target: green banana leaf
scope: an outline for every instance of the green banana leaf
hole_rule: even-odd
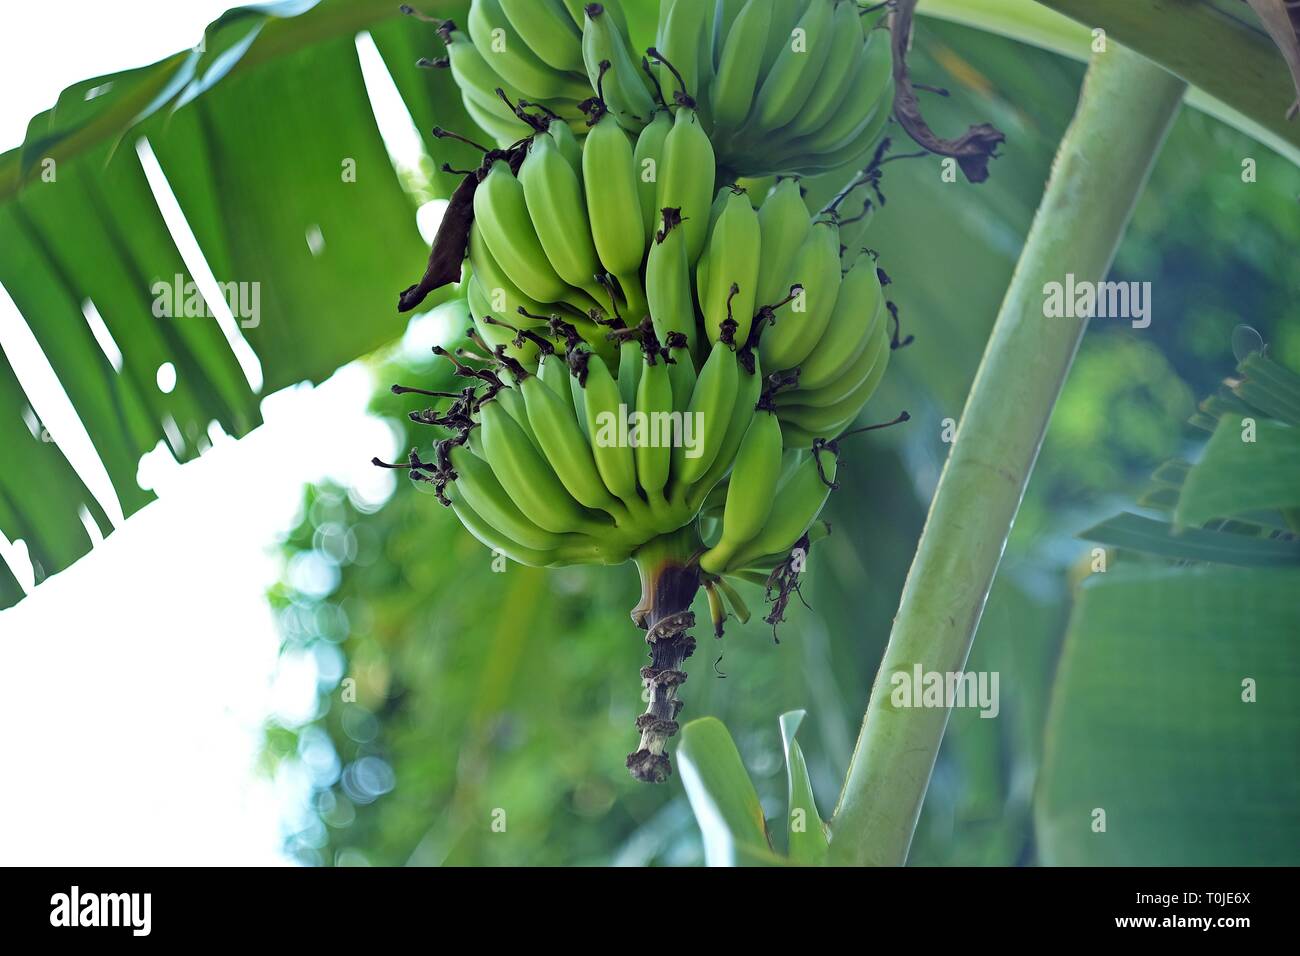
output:
[[[1300,663],[1295,643],[1300,630],[1300,569],[1128,567],[1092,576],[1082,588],[1060,663],[1046,735],[1044,764],[1035,803],[1036,835],[1042,862],[1054,865],[1295,865],[1300,859]]]
[[[782,862],[771,851],[763,810],[756,791],[733,740],[725,725],[715,718],[705,717],[690,722],[682,727],[676,757],[677,768],[702,833],[707,866],[727,866]]]
[[[182,462],[202,452],[211,422],[238,437],[260,423],[260,396],[305,380],[319,382],[341,365],[394,339],[405,325],[395,310],[396,293],[416,277],[428,251],[415,226],[415,199],[392,167],[373,115],[353,37],[368,29],[432,155],[457,167],[473,151],[428,135],[435,123],[475,136],[447,71],[416,69],[414,60],[442,49],[430,27],[402,16],[392,0],[289,0],[230,10],[208,28],[201,46],[146,67],[75,84],[61,95],[55,107],[31,120],[24,144],[0,156],[0,279],[89,434],[125,517],[152,500],[136,481],[139,458],[170,434],[172,451]],[[24,542],[39,580],[76,560],[92,545],[79,513],[84,508],[104,536],[113,526],[44,428],[8,361],[0,362],[0,442],[22,465],[0,470],[0,533]],[[157,294],[165,287],[189,296],[188,280],[202,267],[185,258],[154,196],[155,188],[171,189],[215,281],[236,283],[244,306],[226,332],[245,341],[261,370],[242,360],[211,317],[156,317]],[[100,320],[120,352],[120,369],[100,345],[88,314]],[[0,575],[0,608],[22,595],[7,567]],[[465,0],[432,0],[429,12],[463,15]],[[155,382],[164,362],[176,369],[176,386],[165,394]],[[432,195],[448,195],[456,177],[433,175]],[[167,185],[149,179],[154,156]]]
[[[1084,61],[1092,54],[1095,28],[1105,29],[1109,37],[1147,56],[1191,83],[1186,102],[1251,136],[1300,165],[1300,127],[1286,120],[1287,106],[1295,99],[1287,64],[1260,21],[1241,0],[920,0],[917,13],[990,31]]]
[[[1247,355],[1238,368],[1243,377],[1230,383],[1230,394],[1246,405],[1248,415],[1252,408],[1289,425],[1300,427],[1300,376],[1288,368],[1259,353]]]
[[[817,864],[824,862],[829,845],[828,832],[818,811],[803,753],[795,737],[807,712],[800,710],[781,714],[780,724],[788,781],[787,826],[788,840],[788,856],[794,863]]]
[[[1260,419],[1255,424],[1253,441],[1244,441],[1242,420],[1224,417],[1208,444],[1201,461],[1192,469],[1183,487],[1175,513],[1175,524],[1186,528],[1201,525],[1214,518],[1240,516],[1254,511],[1285,510],[1300,507],[1300,429],[1267,419]]]
[[[1180,531],[1172,524],[1130,513],[1123,513],[1104,521],[1081,533],[1082,538],[1109,546],[1142,552],[1173,560],[1201,561],[1247,567],[1257,567],[1300,564],[1300,541],[1267,539],[1230,531],[1199,528],[1187,528]]]
[[[1289,121],[1288,110],[1297,97],[1286,60],[1254,12],[1239,0],[1037,0],[1091,28],[1104,28],[1108,37],[1140,53],[1259,126],[1279,142],[1290,144],[1288,154],[1294,159],[1300,143],[1300,127]],[[1258,136],[1258,130],[1244,130]]]
[[[1228,380],[1202,404],[1190,421],[1213,432],[1199,462],[1193,466],[1175,459],[1162,465],[1153,476],[1154,487],[1138,500],[1140,505],[1172,514],[1172,523],[1125,512],[1084,531],[1081,536],[1104,544],[1174,560],[1199,561],[1250,567],[1300,564],[1300,542],[1284,531],[1300,514],[1300,433],[1289,418],[1280,422],[1267,416],[1274,410],[1287,416],[1300,401],[1300,376],[1256,351],[1239,363],[1239,376]]]

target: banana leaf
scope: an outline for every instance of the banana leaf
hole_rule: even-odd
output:
[[[1287,120],[1287,107],[1295,98],[1286,60],[1272,41],[1264,24],[1240,0],[920,0],[917,13],[990,31],[1082,61],[1092,54],[1096,28],[1106,31],[1107,42],[1112,39],[1148,57],[1191,83],[1187,103],[1250,135],[1293,162],[1300,164],[1300,128]],[[1280,0],[1256,0],[1262,3],[1276,3]]]
[[[200,46],[139,69],[84,81],[63,92],[54,108],[32,119],[23,145],[0,156],[0,282],[65,393],[30,399],[30,370],[20,380],[13,368],[15,340],[3,342],[8,361],[0,361],[0,441],[8,459],[0,475],[0,534],[25,544],[38,581],[82,556],[92,544],[80,514],[84,508],[104,536],[113,531],[106,514],[131,515],[153,498],[136,480],[139,458],[165,440],[182,462],[202,452],[211,422],[238,437],[259,424],[261,396],[302,381],[320,382],[343,364],[396,338],[405,326],[395,310],[396,295],[418,272],[428,251],[414,224],[416,200],[394,170],[372,111],[354,37],[368,29],[432,156],[463,167],[467,148],[431,138],[435,123],[475,136],[447,71],[416,69],[415,59],[442,51],[431,27],[402,16],[392,0],[287,0],[230,10],[208,27]],[[61,451],[69,439],[44,427],[53,403],[76,412],[107,473],[115,501],[97,502]],[[205,267],[231,301],[209,302],[188,282],[202,281]],[[7,568],[0,576],[0,608],[18,601],[22,593]],[[424,6],[432,14],[463,16],[465,0],[434,0]],[[167,221],[155,193],[174,195],[185,222]],[[158,369],[168,362],[175,370],[176,385],[166,393],[157,384]],[[433,175],[432,195],[448,195],[456,177]],[[99,343],[105,328],[120,353],[120,365]],[[183,251],[188,229],[201,252]],[[233,302],[225,328],[214,317]]]
[[[715,718],[706,716],[683,725],[677,756],[678,770],[703,836],[706,863],[711,866],[775,864],[781,862],[771,851],[762,806],[732,738],[725,725]]]
[[[1300,861],[1300,667],[1294,640],[1300,632],[1299,569],[1130,567],[1092,576],[1082,589],[1060,662],[1046,734],[1044,765],[1035,803],[1036,835],[1042,862],[1051,865],[1294,865]]]

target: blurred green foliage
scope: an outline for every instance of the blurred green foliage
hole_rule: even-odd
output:
[[[703,860],[698,832],[679,782],[651,788],[629,779],[622,758],[634,743],[645,645],[627,615],[639,591],[632,566],[539,572],[494,561],[421,486],[405,485],[377,512],[357,508],[343,487],[308,488],[301,523],[283,544],[288,568],[307,559],[327,566],[332,586],[307,593],[286,581],[271,597],[284,621],[284,654],[310,656],[318,674],[318,713],[305,723],[267,728],[267,759],[296,800],[286,819],[286,847],[311,864],[696,864]],[[730,622],[721,643],[699,628],[682,717],[717,716],[731,729],[769,817],[782,813],[786,798],[778,714],[806,707],[802,744],[820,809],[830,814],[945,452],[946,419],[956,419],[1048,174],[1056,143],[1072,113],[1082,66],[958,26],[923,22],[913,60],[917,79],[952,92],[925,102],[931,124],[946,135],[986,119],[1008,132],[1008,144],[986,185],[943,182],[937,158],[900,161],[886,166],[886,203],[863,240],[879,250],[913,345],[899,354],[864,419],[882,420],[907,407],[914,419],[907,426],[852,439],[828,513],[834,533],[813,549],[804,594],[812,608],[793,605],[776,645],[767,624]],[[1001,719],[983,721],[971,709],[953,712],[910,857],[915,864],[1037,863],[1031,808],[1051,687],[1078,561],[1090,550],[1074,534],[1137,496],[1153,466],[1192,447],[1185,421],[1202,395],[1233,368],[1228,343],[1234,325],[1248,321],[1294,366],[1300,334],[1290,316],[1298,281],[1286,266],[1300,234],[1294,211],[1300,172],[1241,135],[1188,110],[1178,121],[1121,250],[1112,278],[1153,283],[1154,317],[1146,330],[1108,319],[1093,323],[1063,394],[981,623],[969,667],[1001,672]],[[414,405],[383,392],[374,407],[403,433],[399,448],[430,442],[404,419]],[[379,369],[377,379],[436,388],[444,372],[427,363]],[[813,181],[809,200],[833,193],[836,183]],[[1243,159],[1256,159],[1256,182],[1242,182]],[[756,610],[763,597],[751,588],[745,597]]]

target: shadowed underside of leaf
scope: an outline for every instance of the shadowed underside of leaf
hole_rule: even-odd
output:
[[[1138,51],[1191,82],[1187,103],[1254,137],[1296,163],[1300,163],[1300,127],[1286,120],[1288,97],[1294,98],[1285,59],[1277,52],[1262,24],[1240,0],[920,0],[918,14],[949,20],[997,33],[1086,62],[1096,42],[1093,29],[1104,29],[1109,36]],[[1284,0],[1260,0],[1273,4]]]
[[[1091,28],[1105,29],[1108,38],[1140,53],[1235,110],[1294,147],[1300,146],[1300,128],[1288,121],[1288,114],[1296,95],[1288,65],[1260,21],[1241,0],[1037,0],[1042,4],[1065,14]]]
[[[1297,27],[1300,23],[1300,9],[1296,9],[1292,0],[1245,0],[1259,17],[1263,25],[1273,39],[1288,66],[1296,92],[1300,96],[1300,44],[1297,37]],[[1292,120],[1300,109],[1300,99],[1288,110],[1288,118]]]

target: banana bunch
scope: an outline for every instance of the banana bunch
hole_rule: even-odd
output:
[[[815,439],[833,439],[849,427],[881,382],[891,354],[890,315],[873,252],[852,250],[844,273],[839,226],[833,214],[810,215],[795,179],[781,179],[755,212],[745,195],[730,187],[720,191],[713,207],[707,247],[696,268],[699,303],[706,334],[713,340],[721,323],[733,315],[739,323],[738,337],[754,338],[763,370],[781,380],[782,387],[772,398],[773,409],[790,447],[809,448]]]
[[[722,166],[737,175],[814,174],[861,162],[868,156],[892,113],[893,88],[890,34],[879,25],[880,14],[867,12],[853,0],[717,0],[712,17],[702,17],[702,33],[692,36],[694,21],[701,20],[699,0],[662,0],[657,49],[673,64],[694,62],[695,89],[690,90],[705,117]]]
[[[533,135],[516,173],[506,159],[490,160],[474,195],[468,254],[471,270],[466,284],[469,316],[483,344],[531,373],[539,370],[545,350],[590,353],[600,389],[607,372],[625,408],[636,411],[641,381],[653,380],[657,396],[673,392],[672,411],[720,423],[729,413],[717,405],[713,381],[744,382],[750,413],[768,377],[775,385],[767,409],[789,448],[809,449],[817,439],[832,440],[852,424],[882,379],[890,356],[889,314],[874,254],[858,249],[843,263],[836,215],[810,214],[795,178],[780,179],[758,206],[740,186],[726,185],[713,194],[713,149],[692,110],[661,111],[634,141],[598,96],[589,102],[590,133],[569,151],[554,134],[565,125],[554,120]],[[653,483],[674,493],[655,503],[655,516],[672,531],[694,516],[707,493],[726,475],[744,433],[739,423],[721,458],[710,446],[698,460],[678,458],[669,480]],[[610,489],[636,514],[638,503],[627,480]],[[645,363],[647,341],[662,351],[661,360]],[[717,474],[707,474],[715,458],[722,465]]]
[[[631,129],[640,129],[651,110],[648,76],[640,72],[639,55],[632,54],[625,16],[617,1],[603,5],[600,30],[583,31],[588,18],[583,3],[566,0],[472,0],[464,31],[452,20],[439,21],[438,32],[446,46],[447,56],[431,64],[451,68],[469,116],[502,147],[534,132],[519,111],[533,105],[565,123],[573,136],[585,136],[586,128],[580,104],[591,95],[596,86],[587,62],[594,56],[618,64],[618,74],[609,81],[611,95],[622,94],[624,85],[635,84],[642,94],[637,102],[645,119],[625,115]]]
[[[564,320],[602,359],[614,358],[608,332],[637,324],[648,314],[661,316],[656,329],[663,343],[671,330],[696,338],[691,268],[702,252],[713,200],[714,155],[707,136],[685,109],[673,116],[661,111],[634,141],[599,95],[584,104],[591,115],[589,131],[581,143],[568,135],[567,124],[542,114],[525,114],[536,127],[515,170],[508,158],[494,158],[479,175],[467,248],[471,272],[466,291],[478,332],[492,346],[503,345],[511,357],[528,365],[538,360],[533,341],[515,342],[512,327],[540,330],[553,316]],[[636,343],[625,342],[621,350],[635,367]],[[672,208],[670,227],[661,229],[664,208]],[[654,242],[662,230],[665,242]]]
[[[857,245],[864,218],[840,220],[838,205],[860,185],[874,185],[875,160],[822,211],[811,213],[795,174],[840,166],[870,152],[889,113],[888,36],[868,28],[853,0],[663,0],[657,40],[644,61],[635,55],[619,5],[561,0],[473,0],[466,35],[447,20],[439,26],[470,114],[499,141],[453,195],[423,280],[402,296],[411,309],[428,290],[460,278],[465,297],[452,307],[468,341],[453,352],[436,348],[468,382],[459,393],[393,390],[438,398],[440,407],[411,412],[411,420],[442,430],[428,462],[415,449],[400,467],[427,483],[481,543],[519,563],[532,566],[637,563],[644,595],[632,617],[646,631],[653,664],[643,671],[650,707],[637,724],[643,740],[627,766],[639,779],[660,780],[667,774],[666,741],[675,731],[682,663],[692,650],[690,601],[703,586],[719,634],[729,606],[742,621],[749,618],[737,582],[765,584],[774,624],[797,585],[796,554],[826,530],[818,519],[837,478],[839,444],[879,385],[897,339],[875,254]],[[776,179],[731,181],[739,170]]]
[[[692,524],[702,512],[713,512],[719,536],[699,562],[709,574],[766,575],[812,527],[834,483],[836,451],[832,443],[814,442],[806,449],[788,447],[755,353],[734,341],[730,324],[710,349],[697,374],[680,336],[662,346],[649,322],[626,333],[641,355],[634,368],[612,368],[557,318],[551,329],[565,337],[569,349],[562,354],[540,333],[520,329],[518,338],[532,342],[540,358],[533,372],[471,331],[472,346],[445,355],[472,384],[459,393],[436,393],[395,385],[394,391],[449,399],[445,407],[412,412],[411,420],[453,433],[435,444],[432,461],[424,462],[414,450],[407,464],[413,478],[434,483],[439,496],[481,543],[523,565],[622,564],[647,542]],[[467,301],[454,305],[466,322],[471,319]],[[692,368],[684,376],[675,366]]]
[[[810,217],[793,180],[784,180],[757,211],[743,190],[725,187],[716,198],[705,252],[696,260],[693,280],[684,224],[674,207],[666,207],[647,259],[644,290],[639,265],[641,233],[624,230],[626,266],[615,285],[646,306],[636,326],[602,324],[597,306],[582,331],[566,318],[577,307],[549,304],[549,317],[520,306],[514,316],[478,304],[502,292],[486,274],[480,232],[471,235],[469,297],[459,306],[476,348],[455,358],[462,373],[489,383],[487,394],[460,395],[450,411],[417,419],[464,432],[449,445],[442,473],[463,476],[444,481],[451,504],[477,538],[523,564],[622,561],[647,541],[685,527],[702,514],[722,535],[700,565],[709,574],[758,572],[810,530],[825,500],[812,475],[828,490],[835,478],[826,451],[856,417],[882,377],[890,352],[884,299],[874,258],[862,251],[842,278],[835,223]],[[513,201],[521,209],[501,233],[519,244],[511,250],[495,245],[515,276],[525,274],[512,257],[527,249],[531,266],[550,262],[527,216],[527,195]],[[555,233],[592,260],[593,235],[571,224]],[[508,190],[525,191],[506,166],[493,164],[478,195],[498,176]],[[625,214],[640,207],[630,184],[622,196]],[[534,145],[545,153],[555,149],[541,132]],[[564,280],[546,274],[550,287],[564,291]],[[583,157],[601,143],[593,130]]]
[[[660,0],[656,44],[646,52],[656,63],[656,90],[662,105],[691,110],[714,144],[718,164],[728,177],[758,178],[771,175],[813,175],[866,161],[893,112],[892,52],[888,30],[880,29],[883,4],[866,9],[854,0]]]
[[[580,105],[597,89],[620,126],[636,135],[664,110],[687,110],[714,144],[717,164],[732,178],[784,174],[813,175],[864,161],[892,114],[893,87],[890,38],[877,11],[866,12],[855,0],[660,0],[654,45],[641,52],[634,44],[620,0],[589,4],[575,0],[472,0],[465,33],[449,20],[438,28],[448,49],[444,63],[452,69],[471,117],[503,146],[532,133],[518,113],[519,105],[538,107],[566,123],[577,138],[585,134]]]

